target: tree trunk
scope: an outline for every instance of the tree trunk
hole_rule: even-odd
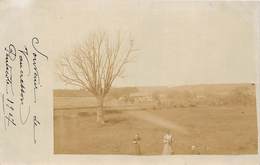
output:
[[[97,115],[97,122],[102,124],[106,123],[104,121],[104,113],[103,115],[104,111],[103,113],[104,109],[103,111],[104,98],[102,96],[101,98],[97,98],[98,102]]]

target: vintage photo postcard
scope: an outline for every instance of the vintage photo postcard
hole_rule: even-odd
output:
[[[47,0],[43,1],[31,0],[1,0],[0,5],[1,86],[0,137],[0,164],[119,164],[123,162],[127,164],[223,164],[259,164],[259,85],[260,11],[258,2],[223,1],[205,1],[133,0],[91,1]]]

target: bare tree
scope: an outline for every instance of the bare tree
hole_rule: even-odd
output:
[[[75,48],[71,54],[63,57],[59,63],[58,74],[62,81],[68,84],[79,87],[88,91],[93,94],[96,98],[98,102],[97,115],[97,122],[104,123],[104,117],[103,113],[104,101],[105,98],[109,92],[113,83],[117,78],[121,77],[124,70],[124,66],[131,61],[133,51],[136,51],[133,47],[133,40],[122,39],[119,32],[116,37],[112,38],[108,34],[104,32],[91,34],[85,42],[79,47]]]

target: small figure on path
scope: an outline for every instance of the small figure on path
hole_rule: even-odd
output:
[[[196,147],[197,146],[193,145],[191,147],[192,154],[196,154]]]
[[[134,138],[132,142],[134,144],[135,152],[136,155],[141,155],[140,143],[141,139],[138,133],[137,133]]]
[[[173,138],[171,134],[170,135],[170,130],[167,130],[167,133],[164,135],[163,140],[164,145],[162,154],[165,155],[169,155],[173,154],[172,144],[173,142]]]
[[[192,154],[195,154],[200,155],[200,147],[198,146],[192,145],[191,150],[192,150]]]

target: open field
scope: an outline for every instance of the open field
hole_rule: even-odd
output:
[[[253,154],[257,153],[257,131],[256,108],[253,101],[244,105],[239,104],[217,105],[210,105],[205,103],[204,106],[163,107],[159,109],[154,109],[147,106],[144,108],[134,108],[139,106],[133,106],[130,108],[124,108],[124,106],[110,106],[106,110],[106,125],[100,125],[95,122],[96,118],[95,108],[87,105],[92,105],[83,101],[85,97],[75,97],[71,98],[65,97],[55,97],[54,100],[55,105],[54,110],[54,154],[134,154],[134,148],[132,141],[135,134],[139,133],[141,137],[141,148],[142,154],[148,155],[161,154],[163,146],[162,138],[165,133],[166,129],[170,129],[175,139],[173,146],[175,154]],[[197,147],[195,152],[190,149],[193,145]]]

